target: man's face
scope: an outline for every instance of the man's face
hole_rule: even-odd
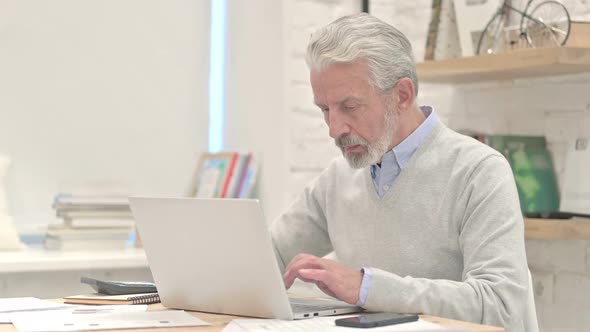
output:
[[[329,127],[329,133],[352,168],[363,168],[381,161],[382,156],[392,148],[393,135],[397,125],[398,113],[393,102],[389,96],[379,94],[369,83],[370,78],[367,66],[363,61],[345,64],[335,64],[322,71],[311,71],[310,78],[313,91],[315,104],[322,110],[326,122]]]

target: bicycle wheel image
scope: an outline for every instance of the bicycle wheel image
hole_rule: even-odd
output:
[[[484,29],[479,39],[476,54],[478,55],[493,54],[500,53],[505,46],[504,29],[506,16],[499,12],[490,20]]]
[[[523,17],[523,32],[525,33],[527,41],[532,47],[553,47],[565,45],[570,33],[571,24],[571,20],[568,12],[564,5],[557,1],[552,0],[539,3]]]

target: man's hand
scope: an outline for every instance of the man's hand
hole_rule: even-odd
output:
[[[329,259],[320,258],[309,254],[297,254],[291,261],[286,268],[284,276],[284,282],[287,288],[291,287],[296,278],[306,282],[314,283],[325,293],[331,296],[353,305],[358,302],[363,273],[359,270],[352,269]]]

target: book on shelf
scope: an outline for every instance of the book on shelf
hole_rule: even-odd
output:
[[[542,136],[508,135],[481,135],[479,138],[486,144],[498,151],[508,158],[510,152],[514,150],[531,149],[546,149],[546,138]]]
[[[60,193],[55,196],[53,206],[56,212],[56,216],[62,219],[66,228],[130,228],[134,226],[134,220],[129,205],[127,196],[79,196]]]
[[[44,248],[48,250],[73,251],[91,251],[114,250],[122,250],[130,247],[128,243],[128,239],[109,239],[95,240],[73,239],[61,239],[50,237],[45,237]]]
[[[129,227],[125,228],[121,227],[105,228],[107,227],[95,227],[75,228],[59,224],[61,225],[49,225],[46,233],[44,245],[46,249],[55,250],[102,250],[123,249],[127,247],[133,228]]]
[[[219,196],[219,197],[224,198],[229,197],[227,196],[230,184],[232,182],[232,178],[236,176],[233,174],[238,172],[235,172],[237,159],[238,159],[238,153],[232,153],[232,155],[230,163],[225,174],[222,183],[223,181],[221,192]]]
[[[224,152],[222,153],[205,153],[201,156],[190,191],[190,196],[201,198],[250,198],[254,194],[253,189],[255,185],[257,169],[257,165],[252,153]]]
[[[130,227],[125,228],[117,227],[95,227],[75,228],[60,224],[52,224],[48,226],[47,235],[50,236],[64,238],[89,239],[96,238],[113,238],[126,237],[133,229]]]
[[[160,303],[160,298],[158,294],[159,293],[126,294],[128,295],[106,295],[98,293],[91,294],[86,294],[70,296],[64,298],[64,303],[71,304],[105,305],[124,305],[145,304]]]
[[[527,148],[511,150],[508,159],[512,168],[517,187],[520,200],[521,209],[523,213],[531,212],[554,211],[559,210],[559,192],[552,159],[549,150],[542,148]]]
[[[108,218],[118,218],[129,219],[133,218],[131,211],[126,209],[114,210],[104,210],[106,209],[98,210],[93,209],[91,210],[83,210],[79,209],[75,210],[70,209],[68,210],[61,209],[56,211],[56,216],[60,218],[69,219],[83,218],[84,219],[101,218],[99,219]]]
[[[125,228],[129,229],[134,227],[135,223],[133,219],[129,218],[82,218],[79,217],[75,218],[64,218],[64,225],[74,229],[79,228]]]
[[[551,154],[546,147],[546,138],[542,136],[510,135],[488,135],[475,132],[464,131],[464,133],[479,140],[493,148],[502,154],[508,161],[513,172],[518,193],[521,209],[523,214],[555,211],[559,211],[560,196],[554,167]]]
[[[128,196],[89,196],[73,195],[60,193],[55,196],[53,207],[56,209],[64,208],[81,209],[91,209],[95,208],[100,209],[114,209],[129,210]]]
[[[243,176],[242,181],[239,188],[239,192],[235,198],[250,198],[254,197],[254,191],[256,186],[257,180],[258,168],[257,161],[253,158],[251,158],[250,162]]]
[[[249,161],[251,154],[240,154],[237,156],[237,160],[231,177],[229,183],[228,189],[224,197],[234,198],[238,197],[240,181],[244,175],[244,171],[247,169]]]

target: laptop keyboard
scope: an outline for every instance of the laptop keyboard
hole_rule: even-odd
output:
[[[295,298],[291,298],[290,301],[291,306],[294,313],[302,313],[322,311],[333,309],[342,308],[352,307],[352,306],[343,302],[338,301],[324,300],[316,300]]]

